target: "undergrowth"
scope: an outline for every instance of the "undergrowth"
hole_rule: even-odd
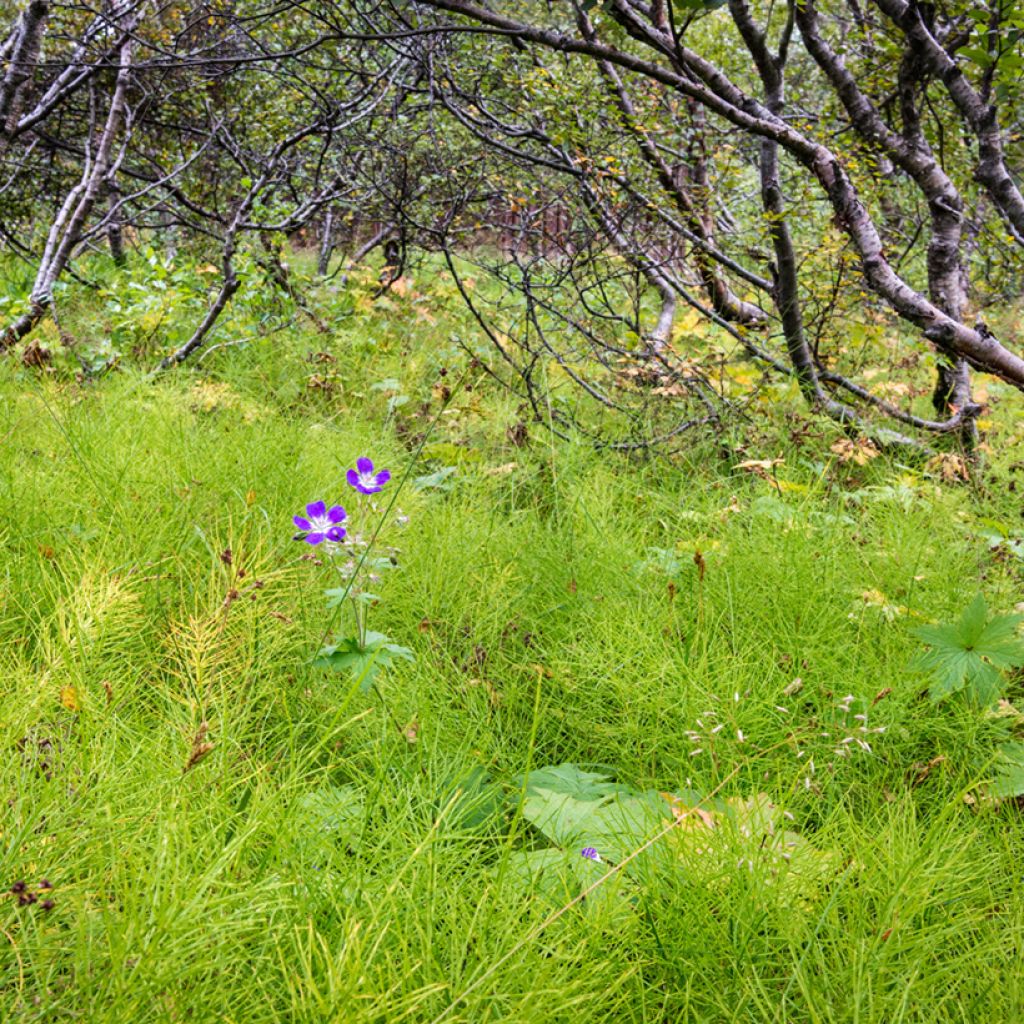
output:
[[[471,329],[444,294],[433,303],[395,295],[325,335],[300,322],[263,339],[217,351],[199,366],[153,378],[150,342],[91,376],[60,354],[46,364],[0,363],[0,675],[4,680],[0,883],[0,998],[4,1019],[116,1021],[782,1021],[1013,1021],[1024,1013],[1019,967],[1024,929],[1019,810],[988,791],[1006,723],[966,701],[931,702],[916,629],[956,619],[981,590],[993,611],[1011,612],[1020,592],[1019,502],[1012,490],[1014,422],[997,402],[986,475],[964,483],[935,466],[853,457],[768,410],[674,458],[602,454],[545,433],[449,339]],[[410,521],[375,622],[416,660],[395,662],[370,693],[312,665],[328,627],[308,546],[293,541],[292,513],[314,498],[340,499],[345,468],[367,452],[407,481],[398,500]],[[97,343],[108,310],[86,298],[61,323]],[[1012,713],[1021,680],[1008,675],[1001,693]]]

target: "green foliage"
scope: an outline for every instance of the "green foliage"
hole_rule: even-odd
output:
[[[604,910],[613,902],[620,917],[637,902],[640,884],[654,871],[677,871],[683,884],[712,884],[735,865],[756,873],[763,883],[776,889],[778,900],[802,902],[816,898],[839,862],[831,852],[820,850],[786,825],[783,814],[764,793],[753,797],[705,800],[691,790],[678,794],[644,791],[612,782],[607,775],[582,771],[570,763],[529,773],[522,816],[554,847],[524,851],[513,858],[512,867],[521,880],[529,879],[537,891],[556,897],[588,890],[589,908]],[[621,878],[606,883],[602,874],[618,863],[625,869]],[[593,898],[589,888],[599,883],[606,886]],[[584,856],[581,848],[598,857]]]
[[[413,661],[415,656],[410,649],[394,643],[384,634],[367,630],[361,643],[357,637],[339,639],[333,644],[322,647],[313,662],[315,666],[349,674],[364,693],[372,688],[379,671],[397,660]]]
[[[1011,741],[999,746],[996,762],[996,774],[988,789],[989,795],[996,798],[1015,798],[1024,795],[1024,741]]]
[[[305,793],[292,803],[286,826],[279,848],[287,861],[293,859],[304,867],[325,868],[335,864],[346,855],[357,850],[366,812],[365,798],[354,785],[319,788]]]
[[[1024,532],[1018,529],[1014,529],[1001,522],[989,519],[984,519],[983,524],[984,528],[981,532],[981,536],[985,539],[989,547],[993,552],[1000,553],[1004,552],[1014,558],[1024,562]]]
[[[939,701],[963,689],[971,700],[982,706],[993,704],[1000,695],[1004,670],[1024,666],[1024,645],[1018,636],[1018,627],[1023,618],[1018,615],[1006,615],[989,618],[984,596],[980,592],[963,612],[958,622],[939,625],[918,627],[913,633],[928,645],[928,649],[917,656],[913,666],[934,676],[930,691],[933,701]]]
[[[53,910],[0,899],[2,1006],[12,1020],[228,1020],[241,1024],[454,1020],[655,1024],[776,1020],[921,1024],[1020,1018],[1024,907],[1019,881],[1024,841],[1010,800],[984,800],[985,791],[1012,795],[1020,723],[981,715],[960,701],[924,702],[905,667],[920,644],[905,623],[940,618],[950,606],[949,580],[984,580],[991,606],[1011,607],[1020,591],[1020,562],[989,546],[983,521],[1014,522],[1018,493],[950,486],[882,455],[851,478],[791,440],[793,422],[754,405],[729,443],[784,460],[776,484],[738,469],[716,446],[650,462],[556,441],[531,421],[527,444],[512,444],[506,430],[524,417],[515,400],[485,381],[454,397],[431,438],[475,454],[464,462],[440,448],[442,465],[458,465],[459,487],[403,490],[402,570],[383,581],[372,625],[416,653],[390,663],[386,715],[377,696],[311,664],[309,645],[328,625],[311,550],[293,541],[291,515],[312,497],[330,498],[344,469],[366,451],[413,478],[438,468],[407,463],[439,366],[460,367],[445,338],[469,327],[431,291],[424,303],[361,310],[324,336],[308,325],[212,354],[198,367],[151,379],[151,360],[128,352],[99,379],[0,361],[0,672],[5,684],[1,887],[52,881]],[[84,289],[65,300],[63,324],[86,342],[97,337],[105,300]],[[243,295],[223,339],[254,339],[258,318]],[[372,384],[390,377],[414,400],[391,414]],[[1013,438],[1015,405],[996,393],[993,429]],[[549,920],[649,839],[666,834],[554,920]],[[1012,444],[994,444],[992,481],[1009,480]],[[334,365],[340,382],[328,395],[308,382]],[[691,556],[696,542],[707,559],[703,582]],[[414,311],[434,302],[435,326]],[[863,714],[872,752],[858,747]]]
[[[413,486],[418,490],[426,490],[435,489],[443,492],[451,490],[455,483],[453,477],[459,472],[456,466],[445,466],[431,473],[422,475],[412,479]]]

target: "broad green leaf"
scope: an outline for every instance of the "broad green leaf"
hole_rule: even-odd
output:
[[[577,799],[592,800],[609,796],[618,793],[629,792],[629,788],[611,781],[608,773],[587,772],[570,763],[564,763],[560,765],[538,769],[530,772],[527,778],[527,794],[542,789],[569,795]]]
[[[992,704],[999,696],[1003,679],[1001,671],[1024,665],[1024,646],[1016,632],[1022,617],[1015,615],[996,616],[990,619],[984,597],[980,592],[963,612],[958,622],[918,627],[913,633],[929,647],[913,660],[912,666],[932,676],[930,694],[933,701],[940,701],[951,694],[965,689],[972,700],[986,706]]]
[[[418,490],[436,489],[443,491],[449,491],[454,483],[448,479],[457,472],[456,467],[448,466],[440,469],[433,473],[415,478],[412,482],[413,487]]]
[[[353,785],[326,787],[308,792],[297,798],[291,806],[281,842],[286,859],[303,861],[323,867],[336,858],[358,848],[365,816],[365,801],[363,796]]]
[[[486,769],[481,766],[475,766],[467,774],[449,780],[443,789],[438,800],[438,810],[446,808],[445,821],[449,828],[477,829],[499,818],[507,804],[505,793],[501,787],[492,780]]]
[[[999,798],[1012,798],[1024,795],[1024,741],[1011,741],[1000,745],[996,766],[997,772],[989,788],[990,795]]]
[[[322,648],[312,663],[316,666],[349,673],[364,693],[372,687],[379,669],[398,659],[412,661],[416,658],[411,650],[391,642],[389,638],[378,632],[368,631],[362,646],[357,638],[345,638]]]
[[[568,794],[537,788],[525,800],[523,806],[523,817],[551,841],[564,848],[589,843],[589,832],[595,813],[605,799],[579,800]]]

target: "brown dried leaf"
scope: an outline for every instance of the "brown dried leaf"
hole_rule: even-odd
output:
[[[830,450],[839,457],[839,462],[848,463],[852,462],[858,465],[863,466],[881,454],[876,445],[867,438],[852,439],[848,438],[841,438],[830,446]]]
[[[193,740],[188,760],[183,770],[183,775],[202,761],[214,748],[214,744],[207,740],[209,727],[208,722],[202,721]]]

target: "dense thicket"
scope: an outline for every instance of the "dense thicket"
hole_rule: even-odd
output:
[[[277,286],[297,296],[280,255],[281,238],[318,239],[323,275],[339,240],[352,260],[386,244],[385,290],[416,249],[442,250],[495,353],[493,372],[539,408],[543,367],[554,360],[597,404],[643,422],[643,443],[721,420],[726,403],[711,379],[723,364],[742,358],[795,381],[811,407],[884,442],[904,444],[911,438],[871,426],[880,415],[916,432],[952,434],[969,446],[980,407],[971,397],[971,367],[1024,389],[1024,357],[989,325],[1018,297],[1024,240],[1024,200],[1019,183],[1023,15],[1010,0],[929,4],[900,0],[736,0],[707,6],[694,0],[502,0],[316,0],[268,3],[119,0],[90,6],[34,0],[9,11],[0,84],[0,232],[10,254],[32,265],[34,283],[0,333],[3,351],[21,343],[46,316],[59,317],[54,287],[67,274],[89,284],[83,256],[102,245],[120,262],[131,245],[190,246],[216,255],[219,273],[206,310],[185,342],[164,353],[165,368],[197,351],[238,288],[237,254],[251,251]],[[912,384],[875,393],[869,384],[883,334],[890,372],[907,376],[934,361],[933,412],[916,409]],[[504,284],[486,304],[458,275],[464,258],[484,265]],[[568,431],[574,414],[547,406],[549,424]],[[710,355],[703,334],[692,323],[713,325],[717,346]]]

